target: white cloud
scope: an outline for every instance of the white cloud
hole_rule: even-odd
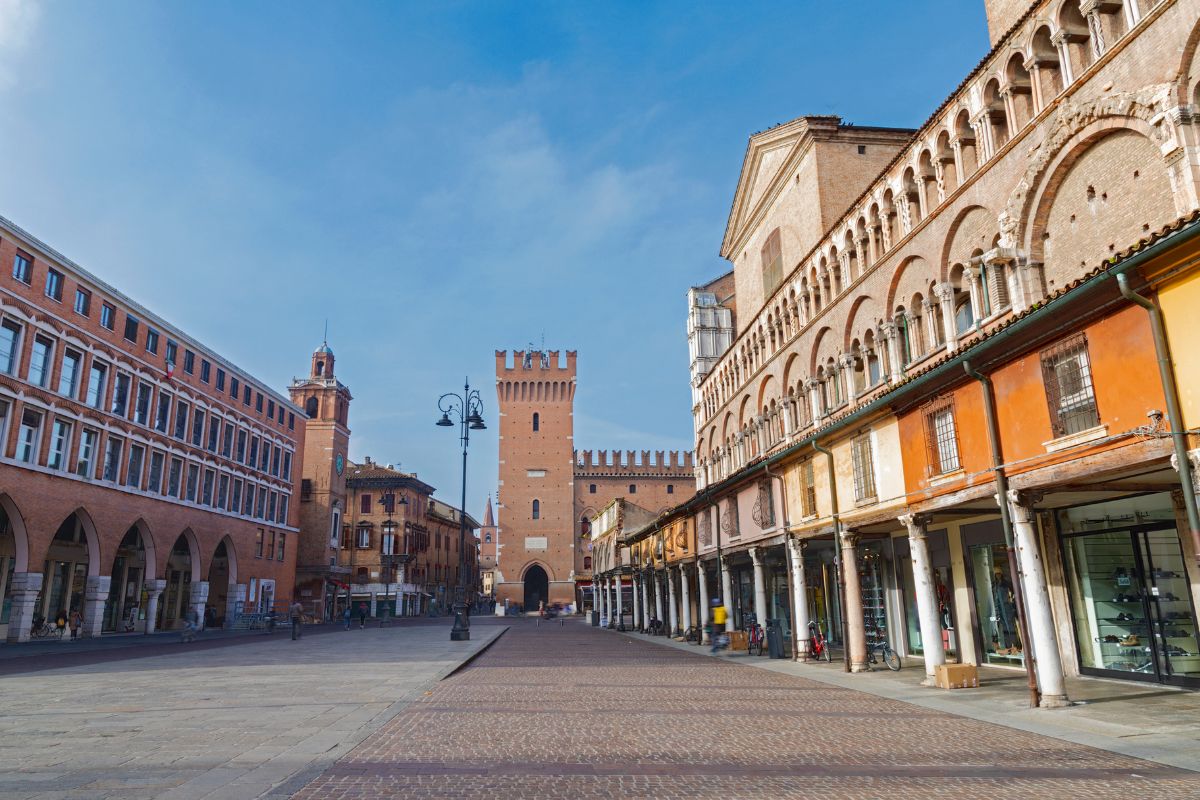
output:
[[[7,88],[16,82],[15,65],[31,40],[41,12],[40,6],[36,0],[0,0],[0,89]]]

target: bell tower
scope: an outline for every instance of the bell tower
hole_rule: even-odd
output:
[[[327,619],[332,612],[332,602],[339,586],[348,580],[349,568],[338,564],[338,545],[346,509],[346,469],[350,431],[348,427],[348,411],[352,397],[348,388],[337,379],[334,369],[335,355],[325,341],[312,355],[309,376],[294,379],[289,389],[292,402],[304,409],[307,418],[300,500],[300,537],[297,555],[297,593],[306,610]]]
[[[558,351],[514,351],[510,367],[506,351],[496,351],[496,389],[500,413],[498,519],[505,536],[505,550],[495,595],[498,602],[521,603],[527,611],[536,610],[539,602],[575,603],[575,562],[573,476],[573,398],[576,386],[576,352],[567,350],[563,364]]]

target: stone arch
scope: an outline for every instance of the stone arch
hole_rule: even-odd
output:
[[[8,494],[0,494],[0,506],[8,520],[8,528],[13,538],[14,553],[13,572],[25,572],[29,570],[29,539],[23,516],[16,504]]]
[[[761,409],[765,405],[773,398],[777,398],[779,395],[778,383],[773,375],[767,374],[760,383],[757,399],[757,407]]]
[[[145,580],[154,580],[157,576],[157,558],[158,554],[155,541],[148,523],[143,518],[139,518],[131,524],[129,528],[136,528],[145,551],[146,571]]]
[[[186,527],[179,535],[176,539],[183,538],[187,545],[190,553],[191,569],[191,581],[199,581],[201,578],[201,560],[200,555],[201,551],[198,539],[190,527]],[[173,549],[175,542],[172,542]]]
[[[868,295],[860,295],[854,299],[848,308],[846,315],[846,321],[843,339],[843,348],[845,352],[850,352],[852,340],[858,335],[858,330],[861,325],[862,314],[870,318],[875,312],[875,308],[869,308],[862,310],[865,305],[874,301],[874,298]]]
[[[1079,262],[1088,267],[1138,240],[1144,233],[1143,222],[1155,228],[1180,214],[1171,180],[1149,124],[1139,119],[1108,117],[1094,121],[1070,138],[1041,169],[1036,190],[1028,195],[1022,212],[1022,247],[1033,261],[1046,263],[1047,289],[1052,291],[1078,273]],[[1105,242],[1088,242],[1087,229],[1101,231]],[[1078,223],[1078,214],[1087,214],[1086,224]],[[1073,263],[1069,265],[1060,260],[1069,253]],[[1136,214],[1128,205],[1137,202]],[[1158,203],[1158,207],[1146,208],[1147,203]],[[1072,253],[1072,245],[1083,248]],[[1065,204],[1075,201],[1074,207]]]
[[[819,365],[824,365],[830,358],[836,363],[839,354],[836,335],[830,326],[824,326],[813,339],[810,371],[815,374]]]
[[[787,357],[783,371],[783,389],[786,392],[799,383],[801,376],[799,373],[800,369],[800,356],[796,353],[791,353]]]
[[[739,405],[738,424],[738,428],[740,429],[750,422],[754,414],[755,409],[752,404],[750,395],[746,394]],[[749,408],[749,417],[747,410]]]
[[[961,210],[949,227],[944,245],[938,272],[941,281],[948,281],[951,267],[956,263],[966,263],[965,253],[986,247],[984,241],[990,242],[997,227],[996,216],[981,205],[972,205]]]
[[[1093,49],[1089,26],[1082,14],[1078,0],[1063,0],[1059,6],[1055,18],[1058,31],[1067,35],[1066,44],[1072,76],[1077,80],[1091,65],[1093,60]]]
[[[905,298],[911,296],[914,291],[920,291],[932,269],[927,261],[919,255],[912,255],[902,261],[893,274],[883,312],[885,317],[890,316],[898,303],[905,302],[897,298]]]
[[[102,567],[98,532],[93,520],[88,512],[80,506],[72,512],[79,520],[81,529],[85,535],[86,543],[89,561],[87,575],[91,577],[100,575]]]

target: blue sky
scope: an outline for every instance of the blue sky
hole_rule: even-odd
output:
[[[717,254],[748,135],[805,113],[835,114],[858,124],[915,126],[923,122],[988,49],[983,4],[976,0],[824,2],[209,2],[175,3],[0,0],[0,212],[280,390],[306,367],[328,317],[339,377],[353,390],[351,453],[414,470],[451,503],[459,496],[459,464],[454,435],[435,426],[437,395],[460,387],[465,374],[482,390],[490,429],[473,441],[468,506],[477,514],[497,479],[493,352],[536,344],[580,351],[575,436],[580,449],[687,449],[691,442],[685,290],[729,269]]]

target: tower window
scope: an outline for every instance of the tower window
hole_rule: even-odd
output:
[[[589,493],[591,494],[595,494],[597,490],[597,485],[595,484],[590,484],[589,487]]]
[[[670,484],[668,484],[666,488],[667,495],[668,494],[673,494],[674,487]]]
[[[535,412],[532,417],[532,429],[534,432],[538,432],[540,428],[540,424],[539,413]]]
[[[537,520],[540,518],[540,501],[536,499],[532,501],[532,519]]]
[[[323,376],[324,372],[324,361],[317,361],[315,367],[315,373],[317,377]]]
[[[305,404],[305,411],[309,418],[316,418],[318,411],[318,401],[316,397],[309,397]]]
[[[635,494],[636,492],[636,484],[630,484],[629,487],[629,494]]]

